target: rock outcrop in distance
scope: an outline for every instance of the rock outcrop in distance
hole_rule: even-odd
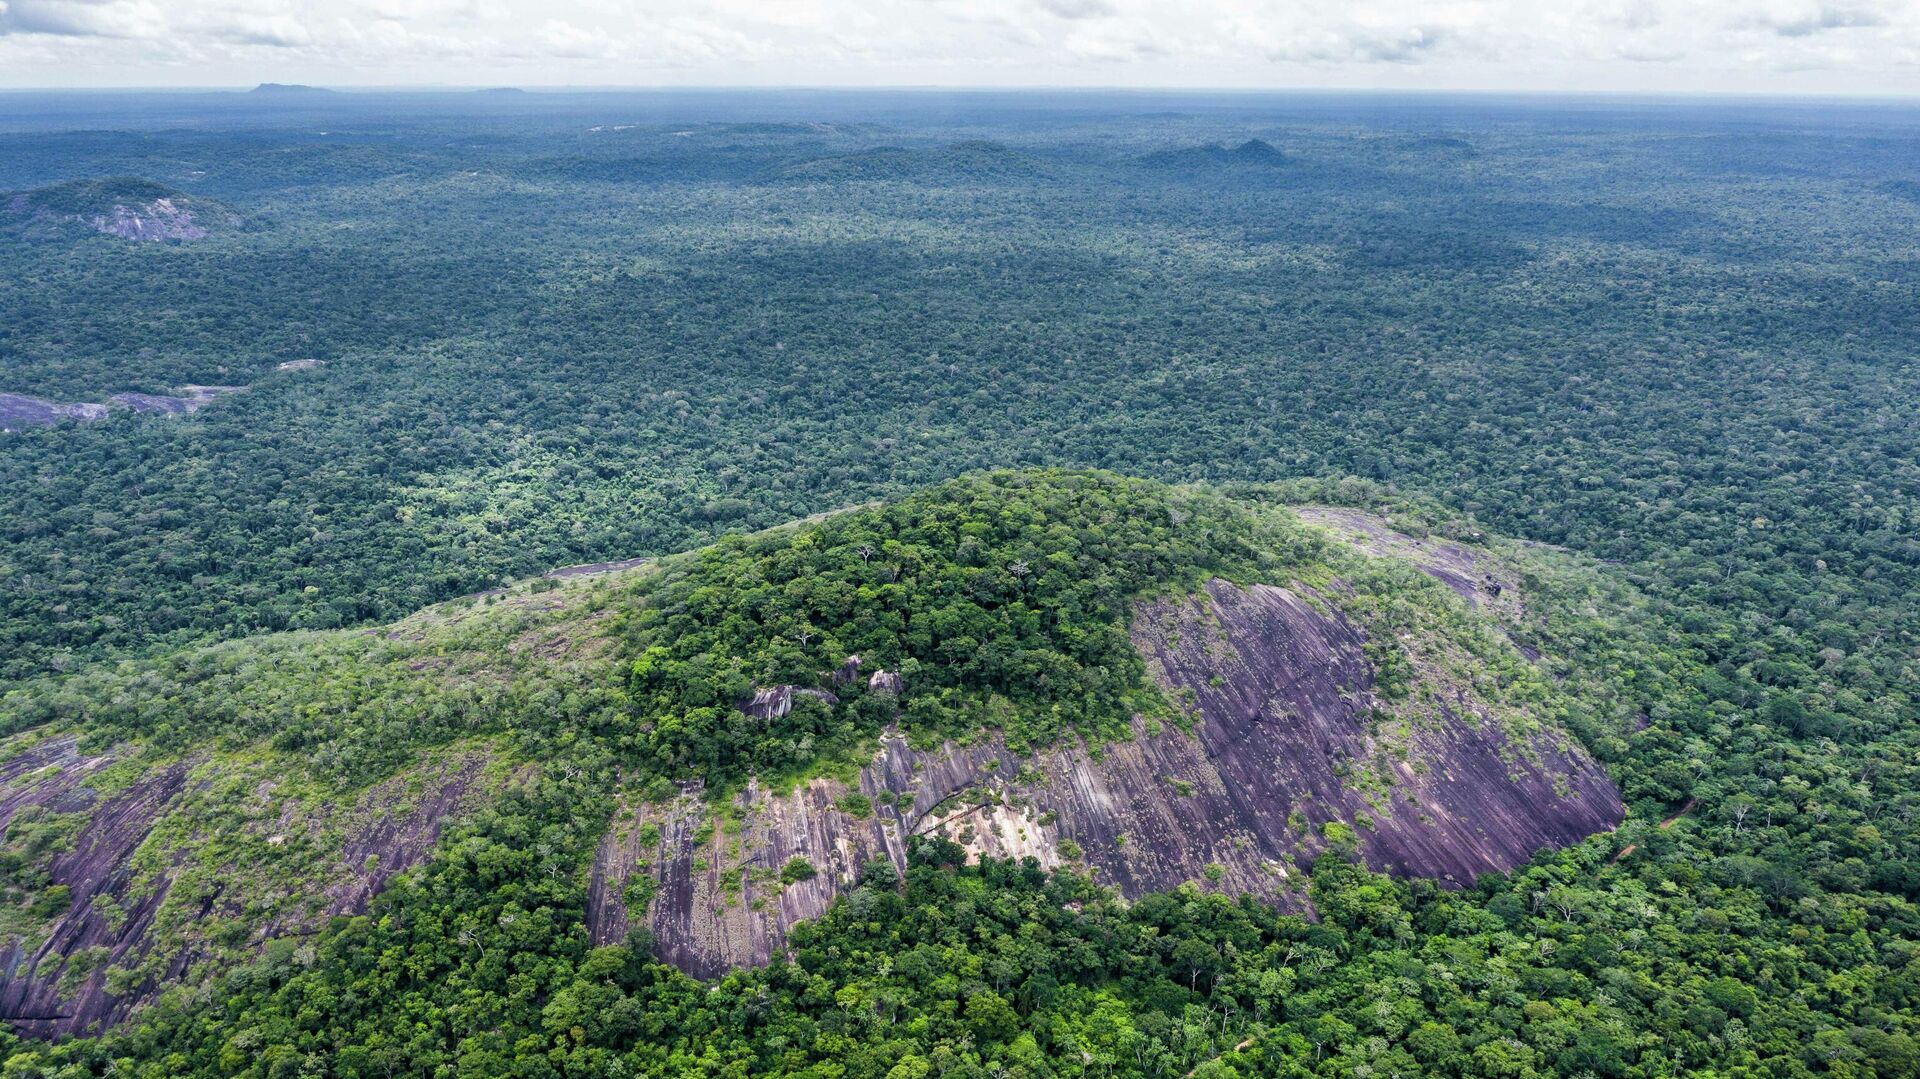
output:
[[[219,203],[133,176],[69,181],[28,191],[0,194],[0,227],[25,239],[50,240],[100,234],[134,242],[194,242],[239,225],[239,217]]]
[[[131,392],[111,395],[103,402],[64,403],[21,394],[0,393],[0,433],[16,431],[26,427],[54,424],[65,418],[87,423],[104,419],[116,408],[142,413],[153,413],[172,416],[192,413],[224,395],[245,391],[246,386],[222,386],[189,385],[178,387],[174,396]]]

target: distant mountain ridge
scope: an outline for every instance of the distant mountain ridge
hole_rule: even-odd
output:
[[[1273,167],[1287,164],[1291,160],[1284,152],[1263,139],[1253,138],[1230,148],[1219,143],[1165,150],[1147,155],[1142,161],[1152,166],[1188,170],[1210,170],[1241,167]]]
[[[910,180],[923,181],[956,180],[989,180],[1038,177],[1045,171],[1034,158],[1004,144],[987,140],[967,140],[936,148],[883,146],[807,159],[779,168],[778,175],[786,179],[815,180]]]

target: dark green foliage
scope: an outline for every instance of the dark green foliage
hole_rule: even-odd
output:
[[[969,133],[830,125],[659,125],[581,138],[601,117],[527,115],[510,138],[445,139],[442,120],[401,123],[390,139],[312,142],[310,131],[8,137],[0,187],[29,189],[81,175],[140,173],[272,221],[260,231],[170,250],[36,246],[0,250],[0,346],[11,390],[77,401],[192,382],[254,385],[183,423],[125,419],[11,436],[0,466],[0,676],[21,677],[98,656],[218,634],[370,623],[559,564],[684,549],[727,529],[756,528],[984,467],[1040,463],[1103,467],[1179,481],[1347,473],[1441,496],[1501,530],[1648,566],[1706,603],[1749,602],[1771,621],[1760,646],[1814,667],[1835,626],[1851,641],[1914,631],[1901,603],[1920,559],[1905,523],[1919,453],[1894,403],[1920,396],[1904,358],[1915,282],[1890,248],[1912,206],[1878,190],[1912,171],[1905,142],[1861,137],[1857,113],[1809,130],[1792,117],[1678,110],[1650,129],[1644,112],[1582,112],[1578,130],[1490,106],[1436,129],[1416,108],[1355,126],[1336,106],[1268,105],[1168,126],[1115,112],[1097,120],[1111,152],[1019,116],[983,115]],[[985,128],[1014,153],[1046,163],[1046,179],[770,182],[782,167],[885,147],[936,160]],[[1287,166],[1198,185],[1139,166],[1148,153],[1258,138],[1286,154]],[[614,180],[554,163],[568,155],[623,172]],[[275,364],[309,356],[327,367],[283,375]],[[1753,120],[1766,154],[1728,133]],[[1777,212],[1831,198],[1845,213]],[[848,234],[814,227],[856,216],[868,224]]]
[[[138,203],[183,196],[183,192],[169,186],[136,177],[114,177],[101,179],[68,181],[26,192],[0,194],[0,199],[17,199],[23,208],[66,215],[93,214],[107,211],[116,203]]]
[[[670,774],[724,781],[755,771],[785,770],[874,734],[900,710],[905,728],[921,736],[959,735],[985,724],[1005,729],[1011,746],[1045,745],[1070,728],[1095,737],[1121,735],[1130,714],[1157,706],[1126,631],[1127,600],[1148,588],[1195,583],[1210,573],[1243,574],[1304,561],[1322,542],[1303,530],[1288,532],[1216,497],[1098,473],[1000,473],[945,484],[879,509],[845,512],[803,529],[722,541],[642,586],[646,590],[622,628],[633,654],[630,690],[642,722],[633,749],[638,758]],[[904,675],[904,698],[862,708],[861,684],[835,687],[837,705],[797,694],[787,715],[757,721],[737,708],[761,686],[814,686],[849,657]]]
[[[558,724],[561,740],[528,739],[527,750],[565,752],[494,807],[446,836],[435,859],[394,885],[366,918],[341,920],[306,957],[278,946],[206,996],[180,991],[108,1038],[26,1049],[15,1075],[56,1075],[61,1065],[140,1076],[291,1073],[315,1061],[343,1076],[455,1067],[467,1075],[676,1074],[730,1060],[740,1073],[886,1077],[942,1068],[965,1075],[1163,1075],[1206,1074],[1351,1075],[1358,1067],[1450,1075],[1691,1074],[1713,1066],[1797,1076],[1844,1061],[1904,1076],[1917,1030],[1907,1003],[1920,910],[1903,897],[1871,893],[1862,854],[1904,850],[1911,838],[1883,834],[1844,783],[1828,783],[1825,802],[1803,812],[1755,802],[1732,778],[1763,766],[1736,740],[1718,775],[1675,780],[1707,802],[1666,830],[1633,820],[1625,837],[1603,837],[1460,892],[1370,875],[1348,864],[1355,837],[1343,824],[1325,826],[1330,849],[1305,880],[1318,924],[1192,888],[1115,905],[1087,881],[1006,862],[967,867],[964,850],[945,840],[916,840],[905,880],[883,859],[861,868],[856,889],[816,924],[793,930],[794,961],[701,987],[647,960],[644,935],[622,948],[589,949],[583,935],[583,871],[609,810],[613,742],[563,737],[571,718],[507,695],[502,723]],[[1017,545],[1108,519],[1093,508],[1120,503],[1172,563],[1144,554],[1136,583],[1180,578],[1225,549],[1258,563],[1263,548],[1314,550],[1305,536],[1217,498],[1097,474],[987,476],[947,485],[940,500],[916,500],[735,543],[597,594],[638,606],[617,631],[641,656],[598,668],[610,679],[650,677],[646,610],[705,612],[685,625],[686,637],[760,657],[769,633],[742,625],[761,581],[831,586],[849,543],[934,516],[963,538],[974,524],[1041,511],[998,535]],[[1576,695],[1543,699],[1609,753],[1629,780],[1686,760],[1655,727],[1623,751],[1607,717],[1644,701],[1670,721],[1691,715],[1716,675],[1660,619],[1636,619],[1629,592],[1605,592],[1613,578],[1544,561],[1527,586]],[[1463,523],[1430,505],[1389,503],[1411,530],[1457,531]],[[837,618],[816,607],[822,636],[849,631],[874,604],[853,604]],[[1754,692],[1754,721],[1794,719],[1790,698]],[[646,871],[628,883],[627,907],[643,911],[658,886]],[[968,564],[929,554],[916,580],[937,581]],[[1356,563],[1352,601],[1393,594]],[[793,662],[818,677],[840,652],[830,646]],[[1065,575],[1101,580],[1111,551]],[[779,875],[789,885],[818,872],[796,858]],[[678,706],[638,696],[643,715],[672,715]],[[485,620],[454,640],[500,640]],[[1400,588],[1444,594],[1442,586],[1413,574]],[[977,697],[995,690],[977,682],[948,688]],[[623,724],[601,710],[591,730]],[[1183,546],[1188,528],[1212,540]],[[1819,1002],[1795,987],[1824,985]]]
[[[1777,931],[1726,936],[1714,929],[1732,918],[1754,924],[1750,897],[1701,883],[1684,858],[1660,854],[1630,874],[1587,860],[1524,870],[1513,883],[1459,893],[1372,876],[1328,855],[1310,873],[1319,923],[1191,888],[1119,905],[1083,878],[1005,861],[968,866],[955,844],[917,839],[906,880],[873,879],[791,938],[795,958],[704,987],[644,958],[645,941],[593,950],[565,926],[582,899],[577,885],[539,874],[525,843],[565,853],[581,841],[560,821],[582,808],[561,788],[523,794],[459,835],[428,875],[385,896],[373,916],[342,923],[307,960],[285,953],[230,978],[214,1011],[170,1001],[111,1039],[29,1049],[11,1065],[13,1075],[96,1074],[117,1059],[116,1074],[139,1077],[296,1075],[303,1062],[344,1078],[456,1068],[462,1077],[709,1073],[882,1079],[904,1075],[1177,1076],[1208,1066],[1206,1074],[1351,1075],[1362,1069],[1448,1076],[1703,1074],[1713,1061],[1737,1074],[1912,1076],[1915,1031],[1894,1013],[1917,985],[1912,967],[1876,964],[1873,947],[1914,929],[1909,915],[1877,907],[1876,930],[1846,932],[1847,917],[1812,913]],[[1650,914],[1658,926],[1689,926],[1658,950],[1640,946]],[[1819,1005],[1768,986],[1820,982]],[[1849,973],[1819,973],[1837,960]]]

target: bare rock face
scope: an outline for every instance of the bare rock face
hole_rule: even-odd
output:
[[[262,812],[240,829],[267,851],[289,853],[303,872],[247,865],[226,866],[209,890],[174,895],[190,850],[153,847],[155,828],[176,811],[192,813],[196,788],[206,785],[190,759],[153,767],[103,795],[88,785],[107,768],[130,759],[120,750],[84,754],[69,735],[44,738],[0,764],[0,833],[30,807],[85,815],[71,849],[55,855],[47,868],[53,884],[68,889],[69,901],[41,927],[0,941],[0,1018],[24,1035],[55,1037],[113,1025],[210,957],[192,943],[194,922],[211,917],[250,919],[255,911],[278,911],[253,928],[249,946],[259,947],[275,937],[309,934],[335,915],[361,913],[389,879],[427,857],[445,821],[464,809],[486,762],[480,754],[458,754],[379,784],[318,816],[276,796],[270,780],[260,787]],[[136,983],[108,988],[113,968],[153,971]],[[144,963],[168,938],[189,942],[162,952],[157,966]]]
[[[864,802],[838,781],[819,778],[784,794],[753,787],[735,797],[736,824],[707,812],[694,789],[666,806],[635,805],[623,810],[595,859],[589,925],[597,942],[617,942],[633,924],[650,927],[661,956],[698,977],[769,960],[795,921],[817,917],[876,858],[903,867],[908,836],[941,833],[980,855],[1036,858],[1048,868],[1076,861],[1127,896],[1168,889],[1189,881],[1307,911],[1302,868],[1325,847],[1330,823],[1350,827],[1360,856],[1376,870],[1464,885],[1480,873],[1511,869],[1541,848],[1565,845],[1619,823],[1623,806],[1603,772],[1580,748],[1550,733],[1512,735],[1462,693],[1412,730],[1382,735],[1361,631],[1307,590],[1257,586],[1245,590],[1216,579],[1198,596],[1141,603],[1133,618],[1133,638],[1169,699],[1187,704],[1191,731],[1137,720],[1134,739],[1101,747],[1062,746],[1022,759],[994,735],[921,752],[893,732],[854,783]],[[815,876],[782,882],[781,871],[802,858]],[[628,895],[653,894],[645,915],[628,908]]]
[[[837,698],[831,692],[789,685],[780,685],[757,689],[752,697],[736,702],[736,708],[751,717],[763,721],[785,717],[792,709],[794,699],[811,697],[829,705],[837,703]]]
[[[113,1001],[99,987],[107,965],[127,959],[145,936],[165,896],[165,888],[136,889],[130,858],[183,787],[186,770],[181,764],[165,767],[102,799],[81,783],[114,761],[114,754],[81,755],[72,737],[45,740],[7,763],[0,775],[7,788],[0,805],[6,826],[27,806],[41,806],[56,812],[88,812],[74,849],[55,857],[49,869],[54,884],[70,888],[71,902],[38,939],[9,940],[0,958],[0,1014],[20,1033],[43,1037],[74,1032],[95,1021],[117,1019],[130,1001]],[[84,987],[62,986],[60,976],[73,956],[104,948],[105,955]],[[109,906],[119,909],[118,924],[104,913]]]
[[[462,814],[476,790],[487,758],[473,753],[444,760],[426,772],[394,777],[363,792],[350,814],[349,834],[338,855],[333,884],[327,888],[321,910],[283,925],[271,927],[265,937],[315,928],[337,915],[364,912],[374,898],[394,876],[424,861],[435,847],[444,823]]]
[[[851,685],[858,681],[862,665],[862,658],[857,655],[850,655],[836,669],[826,674],[826,680],[836,687]]]
[[[134,177],[111,177],[68,181],[37,189],[0,196],[0,224],[29,238],[57,238],[96,233],[134,242],[188,242],[206,239],[216,230],[238,224],[236,216],[217,204],[158,183]]]
[[[109,412],[105,405],[89,403],[63,403],[14,393],[0,393],[0,432],[16,431],[28,426],[50,425],[65,419],[91,421],[105,418]]]
[[[1395,530],[1386,520],[1364,511],[1342,507],[1294,506],[1294,513],[1305,521],[1328,529],[1373,557],[1397,557],[1405,559],[1477,607],[1507,613],[1517,601],[1517,585],[1502,567],[1467,545],[1434,538],[1417,538]]]
[[[1362,634],[1337,613],[1322,613],[1303,593],[1260,585],[1244,591],[1217,580],[1208,585],[1205,601],[1154,604],[1135,624],[1134,638],[1170,695],[1191,697],[1204,718],[1194,734],[1217,771],[1224,795],[1262,843],[1308,855],[1318,848],[1281,819],[1298,811],[1312,827],[1335,821],[1352,826],[1368,866],[1398,875],[1432,877],[1463,886],[1479,873],[1510,869],[1542,848],[1563,846],[1617,825],[1624,811],[1616,791],[1599,766],[1569,739],[1550,730],[1522,736],[1506,730],[1465,693],[1443,703],[1421,723],[1390,737],[1376,736],[1372,673],[1364,657]]]
[[[0,432],[14,431],[29,426],[51,425],[65,419],[91,422],[107,418],[113,408],[122,408],[141,413],[153,413],[170,416],[192,413],[224,395],[241,392],[248,387],[187,385],[177,388],[177,395],[160,395],[128,392],[109,396],[105,403],[64,403],[18,394],[0,393]]]
[[[169,198],[160,198],[136,204],[115,203],[108,212],[91,215],[89,223],[95,231],[133,241],[190,240],[203,239],[209,235],[208,228],[196,221],[193,212]]]

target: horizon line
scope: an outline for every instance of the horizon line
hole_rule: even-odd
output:
[[[954,84],[932,83],[865,84],[825,83],[763,84],[694,83],[682,84],[558,83],[294,83],[264,81],[252,84],[221,84],[194,86],[0,86],[0,94],[248,94],[267,87],[347,95],[363,94],[524,92],[529,94],[656,93],[852,93],[1107,94],[1498,97],[1705,100],[1920,102],[1920,90],[1877,91],[1644,89],[1272,86],[1268,87],[1163,85],[1015,84]]]

